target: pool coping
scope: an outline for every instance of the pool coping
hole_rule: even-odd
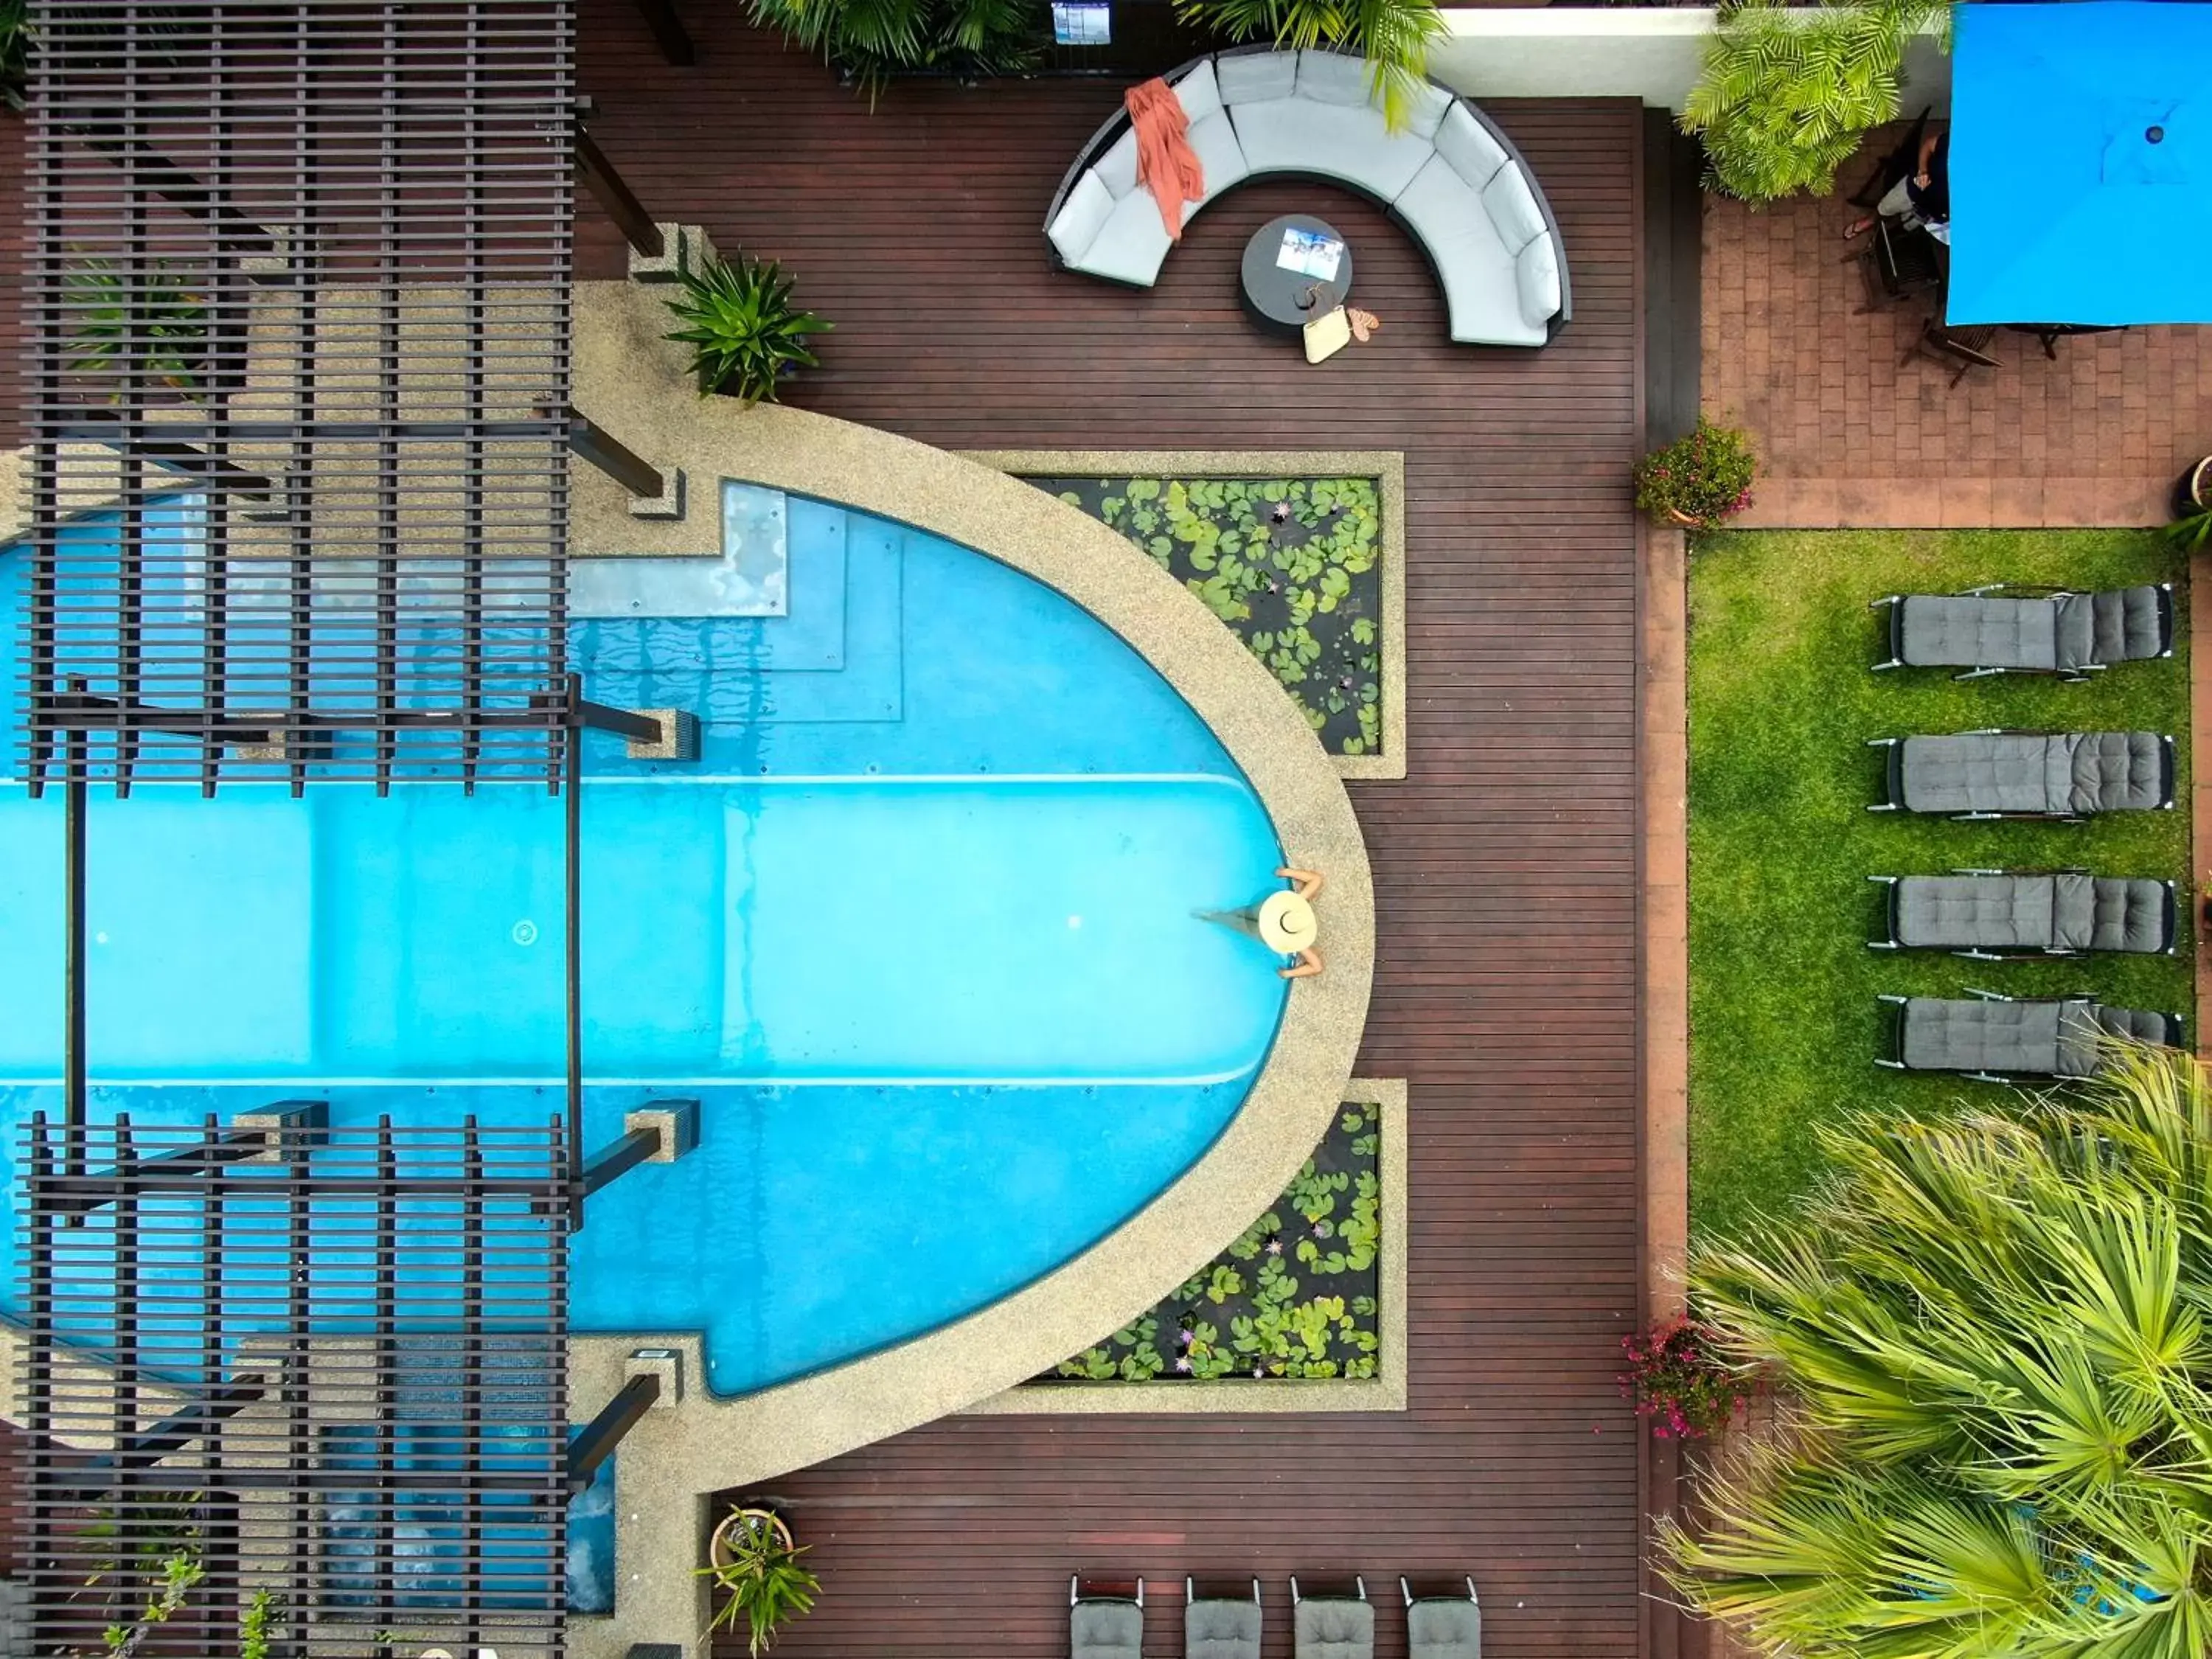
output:
[[[889,1349],[737,1399],[706,1396],[697,1334],[576,1337],[571,1342],[571,1394],[577,1420],[586,1420],[621,1387],[634,1349],[675,1348],[685,1375],[683,1399],[641,1419],[618,1455],[616,1498],[620,1583],[616,1618],[570,1621],[575,1659],[617,1655],[635,1641],[693,1642],[704,1625],[707,1589],[695,1576],[714,1492],[748,1487],[974,1405],[1033,1376],[1154,1304],[1273,1203],[1316,1145],[1345,1097],[1364,1030],[1373,974],[1374,893],[1365,847],[1342,776],[1272,673],[1179,582],[1116,532],[1003,471],[885,432],[784,406],[699,397],[657,295],[627,283],[583,283],[574,287],[574,399],[584,414],[655,466],[684,470],[694,501],[712,498],[711,480],[734,477],[874,514],[938,535],[1032,575],[1089,611],[1142,655],[1205,720],[1262,800],[1290,862],[1327,873],[1320,911],[1328,971],[1292,982],[1274,1043],[1239,1109],[1209,1149],[1176,1180],[1091,1249],[988,1306]],[[623,487],[587,465],[570,465],[571,554],[682,554],[719,544],[719,524],[633,519]]]
[[[1370,1379],[1255,1379],[1194,1382],[1031,1381],[965,1408],[968,1413],[1043,1415],[1374,1413],[1407,1410],[1407,1085],[1403,1079],[1353,1079],[1346,1085],[1340,1104],[1370,1104],[1378,1109],[1382,1133],[1377,1172],[1381,1185],[1376,1376]]]
[[[1069,475],[1143,476],[1251,478],[1326,477],[1368,477],[1377,483],[1382,498],[1379,558],[1382,660],[1382,753],[1356,756],[1331,753],[1328,756],[1341,776],[1369,780],[1402,780],[1407,775],[1406,684],[1406,470],[1404,452],[1381,450],[965,450],[954,452],[967,459],[1020,477]]]

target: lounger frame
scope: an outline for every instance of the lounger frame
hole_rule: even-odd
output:
[[[1144,1583],[1141,1577],[1106,1580],[1074,1574],[1071,1577],[1069,1605],[1073,1607],[1083,1600],[1114,1601],[1129,1602],[1141,1609],[1144,1606]]]
[[[1362,1576],[1355,1575],[1352,1580],[1353,1592],[1348,1595],[1339,1593],[1324,1595],[1313,1598],[1319,1600],[1356,1600],[1364,1603],[1368,1599]],[[1303,1599],[1297,1577],[1294,1574],[1289,1581],[1291,1602],[1294,1609]]]
[[[1868,805],[1869,812],[1904,811],[1903,747],[1908,738],[1893,737],[1867,740],[1867,747],[1886,750],[1882,799]],[[2085,823],[2093,814],[2069,812],[2025,812],[1972,811],[1943,815],[1954,822],[2030,821],[2071,824]],[[2172,733],[2160,734],[2161,763],[2159,810],[2172,811],[2176,807],[2176,744]],[[2067,734],[2029,728],[1978,728],[1948,736],[2018,736],[2050,737]]]
[[[1884,886],[1881,915],[1886,937],[1869,940],[1869,949],[1887,951],[1937,950],[1946,947],[1908,945],[1899,938],[1899,889],[1905,878],[1891,875],[1870,875],[1865,879]],[[1990,962],[2047,960],[2105,953],[2054,947],[2038,950],[1991,951],[1977,948],[1950,948],[1947,953],[1964,959]],[[1948,872],[1954,876],[2020,878],[2069,874],[2094,878],[2092,872],[2082,866],[2045,868],[1957,866]],[[2152,954],[2174,955],[2178,951],[2180,908],[2176,883],[2169,878],[2160,883],[2166,895],[2160,951],[2155,953],[2118,953],[2136,956]]]
[[[2109,668],[2111,664],[2095,663],[2072,669],[1972,665],[1951,676],[1956,682],[2012,674],[2039,675],[2069,684],[2082,684]],[[1872,665],[1872,672],[1880,672],[1910,667],[1904,660],[1904,600],[1916,596],[1899,592],[1886,595],[1871,601],[1869,609],[1887,609],[1887,623],[1890,659]],[[2087,596],[2089,591],[2052,586],[1999,582],[1974,586],[1946,597],[1978,598],[1995,595],[2055,599]],[[2154,660],[2172,658],[2173,652],[2174,613],[2172,582],[2156,584],[2162,633],[2168,642]]]
[[[1877,1003],[1888,1006],[1889,1012],[1884,1022],[1881,1051],[1877,1053],[1874,1064],[1885,1069],[1924,1076],[1947,1076],[1997,1085],[2014,1085],[2026,1077],[2039,1081],[2051,1081],[2053,1073],[2002,1074],[1980,1071],[1964,1072],[1907,1067],[1903,1060],[1904,1016],[1906,1005],[1914,999],[1895,994],[1878,994]],[[2100,1004],[2103,1000],[2092,991],[2080,990],[2059,995],[2027,998],[2016,997],[1982,988],[1966,987],[1966,994],[1982,1000],[2006,1003],[2051,1004],[2085,1001]],[[2185,1018],[2179,1012],[2160,1011],[2169,1025],[2172,1046],[2182,1047],[2186,1038]]]

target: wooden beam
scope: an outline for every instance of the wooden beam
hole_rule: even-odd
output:
[[[659,258],[665,252],[665,240],[655,221],[617,172],[590,136],[580,127],[574,133],[574,162],[576,176],[611,218],[633,248],[646,258]]]

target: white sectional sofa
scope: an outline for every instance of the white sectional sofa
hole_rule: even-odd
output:
[[[1512,144],[1477,107],[1431,82],[1425,85],[1403,129],[1392,133],[1370,96],[1368,66],[1358,58],[1320,50],[1288,53],[1259,47],[1212,54],[1170,73],[1204,172],[1205,198],[1184,210],[1188,216],[1249,178],[1307,177],[1345,185],[1382,204],[1423,248],[1445,294],[1451,339],[1469,343],[1541,347],[1571,315],[1567,276],[1556,219]],[[1133,286],[1152,286],[1171,246],[1157,204],[1136,179],[1135,136],[1125,112],[1103,125],[1066,176],[1047,216],[1046,233],[1055,262],[1066,269]]]

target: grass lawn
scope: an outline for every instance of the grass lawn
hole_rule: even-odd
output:
[[[2095,532],[1726,532],[1702,538],[1691,557],[1690,728],[1691,1187],[1692,1227],[1702,1234],[1795,1205],[1821,1173],[1816,1127],[1858,1109],[1927,1115],[1991,1090],[1959,1079],[1901,1076],[1876,1068],[1877,992],[1957,996],[1973,986],[2020,995],[2094,991],[2110,1002],[2191,1014],[2190,940],[2174,957],[2099,956],[2053,963],[1974,963],[1940,952],[1872,952],[1881,892],[1867,875],[1942,873],[1955,866],[2087,866],[2098,874],[2177,879],[2191,893],[2186,786],[2175,811],[2113,814],[2077,827],[2012,823],[1962,823],[1863,810],[1876,796],[1881,760],[1867,738],[2001,726],[2056,730],[2150,729],[2175,734],[2188,778],[2189,698],[2185,637],[2171,660],[2123,665],[2082,685],[2015,675],[1960,684],[1941,670],[1868,672],[1887,653],[1883,618],[1866,604],[1888,592],[1951,592],[1997,580],[2089,588],[2186,577],[2185,561],[2148,533]]]

